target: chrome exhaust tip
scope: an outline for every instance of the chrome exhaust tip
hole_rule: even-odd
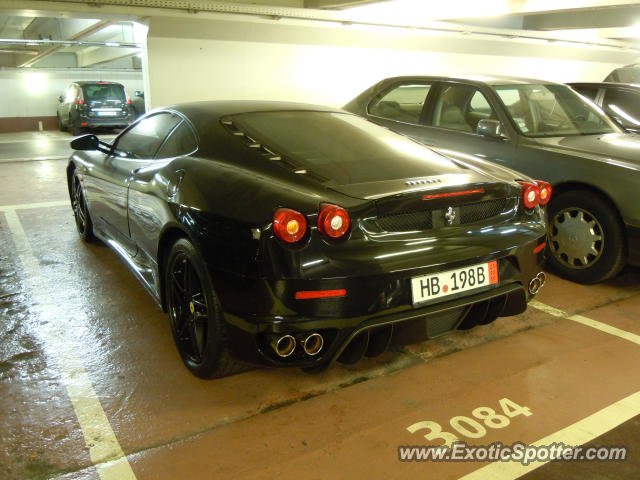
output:
[[[546,281],[547,278],[545,273],[544,272],[540,272],[537,276],[540,282],[540,288],[541,288],[545,285]]]
[[[538,277],[535,277],[530,281],[529,286],[529,293],[533,295],[537,294],[541,286]]]
[[[294,337],[290,335],[283,335],[282,337],[276,338],[272,341],[271,345],[273,349],[277,355],[283,358],[290,356],[294,352],[296,345],[296,341]]]
[[[301,342],[304,350],[307,355],[314,356],[318,354],[321,350],[323,346],[323,336],[317,333],[313,333],[308,336]]]
[[[546,282],[546,275],[544,272],[540,272],[533,278],[532,278],[529,284],[529,293],[533,295],[537,294],[542,287]]]

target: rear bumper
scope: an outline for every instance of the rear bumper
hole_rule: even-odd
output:
[[[127,126],[133,122],[135,117],[130,113],[127,117],[109,117],[107,116],[103,117],[80,115],[78,117],[79,124],[84,128],[107,127],[123,127]]]
[[[484,256],[467,259],[458,262],[368,276],[300,280],[300,279],[250,284],[236,282],[236,286],[244,290],[243,303],[256,309],[270,312],[251,314],[236,308],[222,284],[231,285],[233,281],[220,282],[215,286],[221,298],[230,332],[230,348],[236,358],[249,364],[288,367],[319,368],[338,360],[349,364],[364,355],[373,356],[380,353],[392,342],[399,344],[415,343],[459,329],[466,329],[491,322],[500,316],[516,315],[523,312],[532,297],[525,286],[541,271],[543,252],[533,255],[533,249],[545,240],[543,235],[518,247]],[[496,285],[434,300],[435,303],[412,305],[410,282],[412,277],[480,263],[492,260],[498,260],[500,282]],[[346,297],[304,300],[295,300],[295,292],[301,290],[327,290],[345,288],[348,293]],[[287,358],[279,357],[272,347],[273,340],[285,334],[293,335],[299,347]],[[318,355],[312,356],[305,354],[300,346],[302,339],[315,331],[324,337],[324,347]],[[283,314],[273,314],[276,307]]]
[[[403,345],[416,343],[443,335],[457,329],[463,330],[490,323],[500,316],[516,315],[525,311],[530,297],[521,284],[512,283],[448,302],[417,308],[409,308],[402,311],[388,312],[373,316],[344,319],[317,319],[275,320],[258,324],[252,331],[244,330],[241,319],[227,314],[227,320],[231,325],[230,343],[233,355],[240,360],[250,364],[274,367],[297,367],[313,369],[327,366],[337,360],[343,363],[354,363],[364,356],[377,356],[391,345]],[[296,350],[291,356],[284,358],[278,357],[272,347],[272,341],[286,334],[293,336],[297,342]],[[313,356],[306,355],[302,348],[302,340],[312,333],[323,335],[324,345],[319,355]]]
[[[133,119],[95,119],[81,119],[81,124],[83,128],[109,127],[125,127],[129,125],[133,122]]]

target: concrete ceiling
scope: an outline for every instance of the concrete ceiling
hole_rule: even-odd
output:
[[[17,67],[21,68],[36,67],[62,68],[77,67],[91,67],[99,64],[104,67],[118,60],[114,67],[123,68],[140,69],[140,62],[136,55],[141,51],[140,40],[136,36],[134,23],[130,21],[117,22],[113,20],[82,18],[27,17],[0,15],[0,67]],[[129,62],[122,63],[122,58],[130,58]]]
[[[536,38],[640,49],[640,4],[632,0],[496,0],[483,2],[476,0],[379,0],[256,0],[219,2],[211,0],[93,0],[89,3],[85,0],[0,0],[0,67],[86,67],[115,65],[122,67],[124,58],[129,58],[130,68],[140,68],[140,62],[136,55],[144,42],[134,22],[159,12],[177,11],[235,13],[312,20],[323,20],[380,25],[393,25],[446,30],[462,33],[480,33],[510,37]]]

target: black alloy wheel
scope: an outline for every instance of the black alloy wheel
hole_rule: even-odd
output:
[[[72,180],[71,191],[71,200],[73,212],[77,229],[80,236],[84,241],[89,242],[94,240],[93,226],[87,207],[81,181],[78,175],[74,175]]]
[[[205,265],[192,243],[184,238],[176,241],[169,252],[165,269],[165,290],[167,307],[175,343],[184,363],[193,374],[201,378],[215,378],[229,375],[238,371],[239,365],[229,356],[226,340],[226,324]]]

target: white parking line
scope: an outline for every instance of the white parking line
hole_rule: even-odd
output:
[[[640,414],[640,391],[629,396],[604,408],[597,412],[565,428],[549,435],[531,444],[535,446],[550,445],[554,443],[563,443],[569,446],[579,446],[587,443]],[[460,478],[460,480],[491,480],[495,479],[506,480],[516,479],[550,462],[534,462],[526,466],[516,462],[494,462]]]
[[[568,319],[599,330],[606,333],[616,336],[640,345],[640,335],[635,334],[589,318],[579,315],[571,315],[559,309],[547,305],[535,300],[532,300],[529,305],[557,317]]]
[[[17,204],[2,206],[0,206],[0,211],[12,211],[26,209],[45,208],[49,207],[66,206],[70,206],[70,200],[60,200],[62,201],[39,202],[35,203],[21,204]]]
[[[88,374],[78,354],[79,350],[65,320],[53,316],[41,319],[42,338],[46,346],[45,351],[53,357],[60,371],[62,382],[67,392],[79,422],[92,461],[102,480],[135,480],[135,475],[118,441],[95,391]],[[28,239],[15,209],[4,210],[5,218],[14,242],[18,256],[24,268],[25,278],[36,304],[46,311],[55,312],[55,305],[51,305],[56,299],[55,292],[51,292],[51,286],[41,281],[42,275],[40,265],[32,250]]]
[[[38,157],[16,158],[0,159],[0,163],[28,162],[37,161],[56,161],[68,159],[69,155],[64,156],[48,156]]]

